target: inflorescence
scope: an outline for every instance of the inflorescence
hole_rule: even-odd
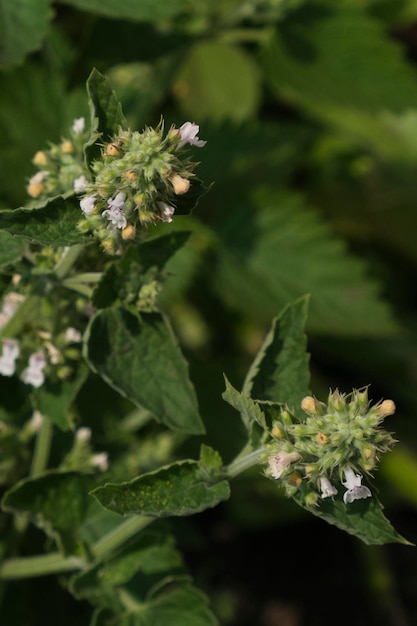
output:
[[[63,140],[59,146],[51,144],[50,149],[36,153],[33,162],[40,170],[30,179],[27,189],[29,196],[41,200],[72,191],[80,196],[80,207],[83,216],[78,225],[82,232],[92,232],[100,241],[105,251],[112,254],[117,253],[124,242],[135,239],[138,228],[160,222],[172,222],[176,207],[176,199],[189,191],[195,163],[187,156],[187,146],[203,147],[206,142],[198,138],[199,126],[187,121],[178,129],[172,126],[164,137],[164,125],[162,121],[156,128],[147,127],[141,132],[120,128],[118,133],[107,143],[101,144],[101,158],[93,161],[90,172],[84,164],[83,147],[88,138],[85,128],[84,117],[74,120],[70,134],[71,138]]]
[[[313,506],[318,504],[320,498],[333,498],[338,494],[341,484],[345,489],[342,500],[346,505],[358,499],[368,498],[372,495],[368,486],[362,484],[363,475],[371,475],[377,464],[380,455],[387,451],[394,445],[395,441],[389,433],[379,428],[384,418],[395,413],[395,403],[391,400],[385,400],[371,407],[368,398],[368,389],[354,391],[348,395],[335,391],[330,393],[326,404],[311,396],[305,397],[300,405],[307,417],[304,421],[300,421],[286,408],[281,409],[280,418],[274,422],[271,432],[272,441],[268,446],[269,453],[267,475],[281,482],[288,496],[293,496],[298,490],[302,493],[306,504]]]

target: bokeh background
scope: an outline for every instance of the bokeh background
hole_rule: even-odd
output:
[[[387,515],[400,533],[417,543],[417,5],[415,0],[110,0],[24,0],[17,2],[0,1],[0,208],[14,208],[26,203],[25,183],[34,172],[31,157],[49,141],[58,142],[74,118],[89,115],[84,84],[93,66],[109,77],[133,129],[157,124],[162,114],[167,125],[195,121],[208,145],[199,152],[198,177],[213,185],[191,217],[174,219],[173,228],[193,230],[189,244],[171,261],[169,279],[162,298],[190,364],[208,434],[203,440],[219,450],[225,461],[232,459],[243,443],[243,431],[236,414],[221,399],[224,372],[238,388],[273,318],[290,300],[311,293],[308,333],[312,376],[311,389],[320,400],[336,387],[344,392],[370,384],[370,398],[393,398],[398,412],[385,425],[400,440],[394,451],[384,458],[374,480]],[[171,523],[197,584],[208,593],[221,623],[227,626],[412,626],[417,624],[417,557],[415,548],[398,545],[371,548],[312,517],[282,496],[277,486],[253,469],[232,482],[232,499],[212,511]],[[3,603],[1,626],[88,625],[92,608],[86,603],[76,603],[53,577],[17,583]],[[95,379],[77,403],[104,440],[116,426],[112,407],[119,401]],[[180,443],[178,455],[195,454],[202,440],[196,438]],[[33,530],[33,545],[42,545],[43,538]],[[87,404],[94,388],[94,407]]]

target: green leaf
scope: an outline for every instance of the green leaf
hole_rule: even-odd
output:
[[[321,1],[308,3],[292,14],[277,30],[275,35],[264,48],[262,58],[266,73],[278,95],[291,102],[312,107],[317,114],[326,116],[336,114],[340,116],[349,109],[356,109],[371,115],[382,110],[403,111],[409,108],[411,101],[417,101],[417,86],[413,69],[404,62],[404,55],[399,45],[384,32],[384,26],[365,12],[361,7],[350,6],[346,1],[343,6]]]
[[[236,390],[225,377],[226,391],[222,394],[222,398],[238,411],[240,412],[242,420],[246,428],[250,430],[254,420],[259,424],[264,431],[267,427],[265,419],[265,416],[258,403],[251,399],[247,393],[241,393]]]
[[[96,158],[99,158],[101,153],[100,148],[96,143],[99,138],[102,141],[109,141],[118,131],[120,127],[126,124],[121,105],[108,79],[95,69],[93,69],[87,81],[87,91],[89,99],[91,126],[91,132],[90,137],[85,147],[86,160],[88,164]]]
[[[162,315],[155,313],[143,313],[140,318],[124,309],[115,307],[99,311],[92,319],[85,334],[85,356],[92,369],[96,372],[111,386],[135,404],[152,412],[155,418],[171,429],[194,434],[200,434],[205,431],[199,413],[196,395],[188,376],[187,363],[181,353],[171,329]]]
[[[177,462],[153,472],[145,474],[129,482],[118,484],[109,484],[95,489],[91,493],[103,507],[122,515],[137,514],[155,517],[184,516],[193,514],[215,506],[220,502],[229,498],[230,494],[229,482],[222,480],[221,467],[216,468],[217,454],[204,449],[202,453],[202,461],[193,461],[189,460]]]
[[[86,379],[88,371],[84,365],[80,364],[77,369],[76,375],[70,380],[62,381],[52,384],[48,382],[41,388],[37,400],[38,404],[37,407],[42,414],[49,417],[53,422],[57,426],[62,430],[68,430],[73,426],[73,422],[69,412],[70,407]]]
[[[317,213],[305,206],[302,198],[287,191],[278,192],[266,189],[253,193],[253,198],[238,204],[238,210],[226,212],[216,228],[223,241],[217,246],[218,264],[212,274],[215,279],[214,286],[228,304],[264,321],[271,319],[286,304],[307,293],[311,294],[308,329],[317,333],[356,336],[374,336],[395,333],[396,328],[387,305],[379,299],[377,284],[366,277],[364,264],[348,253],[342,240],[333,234]]]
[[[10,512],[25,513],[34,524],[45,531],[49,536],[57,541],[59,547],[67,554],[74,553],[78,544],[78,530],[85,516],[88,504],[88,491],[92,484],[93,477],[73,472],[51,472],[39,477],[26,479],[19,482],[4,495],[2,502],[3,510]]]
[[[53,14],[50,5],[50,0],[12,0],[0,0],[0,65],[9,66],[16,65],[22,62],[25,56],[29,53],[40,48],[47,33],[49,22]]]
[[[111,611],[107,610],[97,612],[94,617],[91,626],[150,626],[179,626],[218,626],[218,621],[209,608],[207,597],[200,591],[190,584],[185,582],[175,582],[168,580],[162,588],[145,603],[140,605],[136,611],[128,612],[122,611],[116,615]]]
[[[260,97],[260,78],[258,69],[250,55],[236,46],[213,42],[205,42],[194,45],[176,77],[174,88],[184,112],[189,117],[201,120],[205,118],[220,120],[229,119],[239,122],[254,116],[257,109]]]
[[[77,229],[77,225],[82,215],[79,203],[79,199],[74,196],[66,197],[58,196],[36,208],[22,208],[0,211],[0,228],[14,235],[22,237],[33,243],[54,247],[69,246],[88,241],[88,238]]]
[[[407,540],[397,533],[383,513],[383,507],[375,496],[365,499],[357,500],[346,506],[340,498],[333,501],[329,498],[325,500],[320,500],[319,506],[306,506],[303,493],[299,492],[293,498],[299,505],[307,510],[314,515],[339,528],[360,539],[365,543],[369,545],[381,545],[387,543],[399,543],[411,545]]]
[[[164,0],[164,2],[155,2],[152,0],[124,0],[121,2],[118,0],[58,0],[61,2],[89,12],[120,20],[123,19],[135,21],[158,21],[162,19],[173,17],[183,12],[186,4],[184,0]]]
[[[15,261],[20,257],[25,248],[24,242],[20,240],[12,235],[4,231],[0,231],[0,266],[6,265]]]
[[[304,331],[308,310],[308,298],[304,297],[294,303],[287,306],[278,317],[274,319],[272,326],[247,375],[241,393],[262,400],[268,400],[285,404],[291,409],[297,411],[303,398],[307,395],[310,376],[309,367],[309,356],[307,352],[307,338]]]

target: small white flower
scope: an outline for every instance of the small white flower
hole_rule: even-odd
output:
[[[81,342],[82,338],[82,333],[73,327],[69,327],[65,332],[65,341],[68,343],[77,343]]]
[[[345,475],[345,482],[342,481],[342,483],[347,489],[343,497],[344,503],[347,504],[352,502],[357,499],[362,499],[367,498],[372,496],[371,492],[368,487],[361,485],[362,476],[359,474],[355,474],[351,467],[345,467],[343,471]]]
[[[72,131],[76,134],[80,134],[84,132],[85,128],[85,121],[84,117],[82,117],[74,119],[72,127]]]
[[[299,453],[295,452],[290,453],[282,451],[277,454],[272,455],[268,458],[268,462],[270,470],[272,475],[274,479],[279,479],[284,471],[290,466],[290,464],[297,461],[301,458]]]
[[[101,214],[105,217],[114,225],[119,229],[124,229],[127,225],[127,220],[124,214],[125,209],[125,205],[124,203],[126,195],[124,192],[119,192],[113,199],[108,200],[108,209]]]
[[[44,373],[43,371],[47,363],[44,354],[41,352],[36,352],[30,356],[27,368],[22,372],[21,377],[22,381],[33,386],[33,387],[38,388],[44,383],[45,379]]]
[[[163,222],[170,223],[174,220],[173,219],[172,217],[175,212],[175,208],[162,201],[157,202],[157,203],[160,213],[161,219]]]
[[[32,432],[38,432],[40,429],[43,423],[44,419],[43,415],[37,410],[35,410],[29,423],[29,427]]]
[[[197,124],[190,122],[186,122],[180,127],[179,131],[181,139],[178,145],[179,148],[186,144],[194,145],[198,147],[204,147],[207,142],[198,138],[199,127]]]
[[[80,207],[84,214],[87,215],[91,214],[94,211],[96,199],[96,194],[95,194],[84,197],[80,201]]]
[[[81,193],[85,191],[88,182],[85,176],[83,175],[82,175],[75,179],[73,184],[73,188],[76,193]]]
[[[0,312],[0,328],[6,325],[9,320],[14,314],[19,305],[23,302],[24,296],[14,292],[11,292],[4,297],[2,309]]]
[[[13,339],[3,339],[3,345],[2,354],[0,357],[0,375],[11,377],[15,372],[16,368],[15,362],[18,357],[20,352],[19,345],[17,341]]]
[[[108,460],[108,454],[105,452],[101,453],[94,454],[91,458],[91,462],[94,467],[98,467],[99,470],[103,472],[107,470],[109,465]]]
[[[29,181],[29,185],[38,184],[42,183],[45,178],[49,175],[49,172],[45,170],[41,170],[31,177]]]
[[[91,436],[92,432],[90,428],[86,427],[82,427],[76,430],[76,439],[79,441],[84,442],[88,442],[91,438]]]
[[[321,494],[321,496],[323,499],[328,497],[332,497],[337,494],[337,489],[330,483],[329,479],[325,476],[321,476],[319,479]]]

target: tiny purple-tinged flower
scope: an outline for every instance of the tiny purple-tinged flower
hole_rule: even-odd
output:
[[[94,212],[96,199],[96,194],[91,194],[93,195],[86,196],[80,200],[80,207],[85,215],[89,215]]]
[[[19,355],[20,351],[18,341],[13,339],[3,339],[3,345],[2,354],[0,357],[0,375],[11,377],[15,372],[16,368],[15,362]]]
[[[334,487],[326,476],[321,476],[319,479],[321,494],[321,496],[323,499],[328,497],[332,497],[337,494],[337,489]]]
[[[127,220],[124,214],[125,208],[124,202],[126,195],[124,192],[120,192],[113,199],[108,200],[108,208],[101,214],[105,217],[114,225],[119,229],[125,228],[127,224]]]
[[[108,460],[108,454],[105,452],[101,452],[103,453],[98,453],[93,455],[91,458],[91,462],[93,466],[98,467],[99,470],[103,472],[107,470],[109,465]]]
[[[194,145],[198,147],[204,147],[207,142],[198,138],[199,126],[196,124],[188,121],[183,124],[179,129],[180,137],[180,141],[178,145],[179,148],[186,144]]]
[[[44,372],[43,371],[47,363],[46,359],[43,353],[39,351],[35,353],[30,356],[27,368],[22,372],[21,377],[22,381],[33,386],[33,387],[38,388],[42,386],[45,380]]]
[[[368,487],[361,485],[362,476],[360,474],[356,474],[351,467],[345,467],[343,471],[345,475],[345,482],[342,481],[342,483],[347,489],[343,497],[344,503],[347,504],[352,502],[357,499],[362,499],[367,498],[372,496],[371,492]]]
[[[85,128],[85,117],[81,117],[79,118],[74,119],[72,127],[72,131],[76,134],[80,134],[84,132]]]
[[[174,220],[173,219],[172,217],[175,212],[175,208],[162,201],[157,202],[157,203],[160,213],[161,219],[163,222],[170,223]]]
[[[268,461],[269,467],[272,475],[274,479],[279,479],[285,470],[293,463],[297,461],[301,458],[299,453],[295,452],[290,453],[282,451],[276,454],[269,456]]]
[[[88,182],[85,176],[81,175],[74,180],[73,184],[73,188],[76,193],[81,193],[85,191]]]

